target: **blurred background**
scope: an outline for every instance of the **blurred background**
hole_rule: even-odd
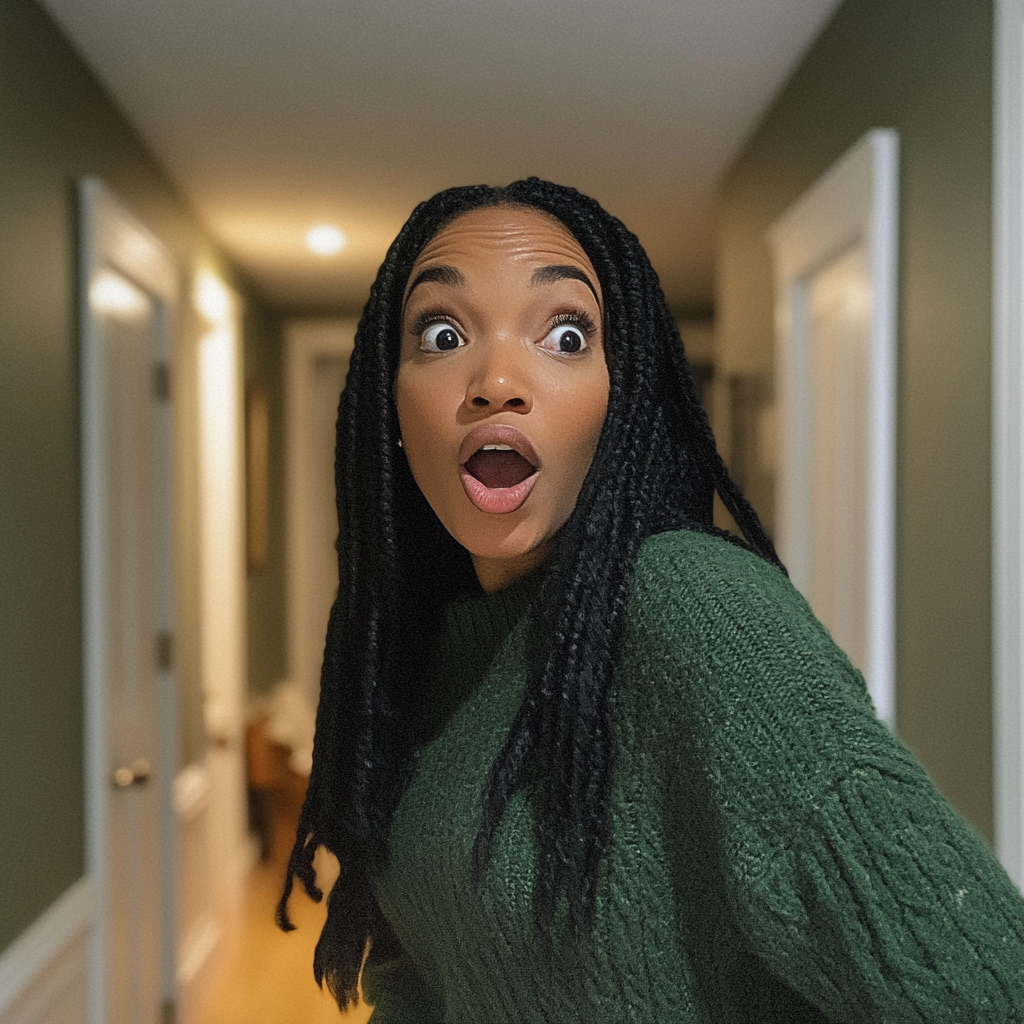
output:
[[[845,524],[815,504],[814,537],[864,557],[855,566],[816,556],[836,594],[820,596],[809,570],[797,580],[835,633],[864,620],[843,644],[868,676],[876,702],[952,803],[991,843],[997,834],[993,741],[992,398],[996,0],[401,0],[330,3],[325,0],[0,0],[0,1022],[295,1024],[337,1017],[311,980],[318,909],[294,897],[299,936],[275,933],[269,921],[308,771],[322,640],[334,588],[333,421],[357,318],[385,249],[415,204],[445,186],[542,176],[590,193],[640,237],[658,271],[728,466],[793,564],[802,564],[795,519],[802,451],[856,515]],[[866,228],[830,250],[830,226],[848,214],[815,205],[880,138],[872,129],[889,129],[891,162],[861,187]],[[792,370],[817,339],[838,357],[827,380]],[[821,275],[851,243],[862,246],[865,265],[837,284]],[[823,240],[795,271],[807,219]],[[844,428],[818,420],[853,395]],[[818,407],[799,411],[800,380],[816,388]],[[806,299],[817,335],[803,333],[794,311]],[[820,454],[829,429],[853,438]]]

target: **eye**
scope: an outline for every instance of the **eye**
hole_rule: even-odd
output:
[[[434,352],[440,352],[453,350],[464,345],[465,341],[450,323],[440,322],[427,327],[422,333],[420,347],[423,351]]]
[[[545,337],[540,343],[540,347],[551,352],[561,354],[574,354],[582,351],[587,348],[586,333],[588,333],[584,325],[573,322],[558,323]]]

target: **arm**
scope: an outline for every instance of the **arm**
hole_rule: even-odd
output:
[[[835,781],[794,831],[788,850],[776,850],[773,869],[754,879],[747,870],[755,853],[750,846],[740,851],[731,873],[732,905],[739,929],[749,947],[778,978],[837,1021],[1002,1022],[1024,1018],[1024,902],[978,836],[953,813],[922,774],[861,766]],[[761,836],[761,856],[768,846]]]
[[[803,600],[776,570],[711,538],[687,539],[678,551],[659,538],[663,550],[635,584],[645,635],[636,637],[636,648],[662,652],[652,681],[653,718],[666,720],[666,769],[693,780],[702,797],[702,834],[738,939],[780,981],[836,1021],[1002,1022],[1024,1018],[1024,901],[979,836],[947,806],[910,753],[875,718],[861,678],[815,620]]]

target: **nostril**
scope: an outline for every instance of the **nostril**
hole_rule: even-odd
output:
[[[522,398],[513,398],[506,401],[504,405],[511,407],[520,407],[526,404]]]
[[[488,400],[482,396],[478,396],[471,399],[471,404],[476,407],[481,408],[488,406],[490,404]]]

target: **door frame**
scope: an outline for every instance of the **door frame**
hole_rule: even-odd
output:
[[[111,266],[149,293],[159,307],[153,386],[170,381],[174,334],[179,317],[180,271],[171,255],[98,178],[88,177],[79,180],[79,289],[83,596],[83,669],[86,841],[86,871],[94,886],[96,909],[90,942],[87,1019],[92,1024],[106,1024],[108,1004],[110,903],[113,895],[108,862],[111,786],[106,697],[106,611],[104,603],[106,479],[101,416],[106,401],[105,382],[99,359],[100,326],[90,301],[90,284],[101,267]],[[176,761],[176,713],[173,669],[169,657],[156,666],[157,760],[155,773],[159,804],[161,980],[161,997],[165,1007],[175,1005],[175,881],[173,783]],[[165,544],[172,544],[170,476],[173,459],[173,432],[170,401],[160,402],[153,429],[167,453],[167,479],[160,484],[167,493],[154,496],[155,533]],[[174,597],[171,577],[172,551],[164,551],[168,573],[153,596],[157,632],[173,637]]]
[[[997,0],[995,7],[994,86],[992,366],[992,620],[995,850],[1017,887],[1024,887],[1024,358],[1021,353],[1024,336],[1024,84],[1024,0]]]
[[[809,283],[815,273],[858,242],[866,247],[871,293],[868,407],[865,421],[870,424],[867,459],[869,484],[864,513],[867,526],[867,662],[863,668],[878,714],[893,729],[896,721],[895,678],[896,401],[897,359],[899,139],[894,129],[872,128],[841,157],[770,227],[768,234],[775,270],[776,395],[779,435],[778,518],[780,552],[798,586],[809,580],[812,492],[811,468],[812,440],[811,354],[808,345]]]

